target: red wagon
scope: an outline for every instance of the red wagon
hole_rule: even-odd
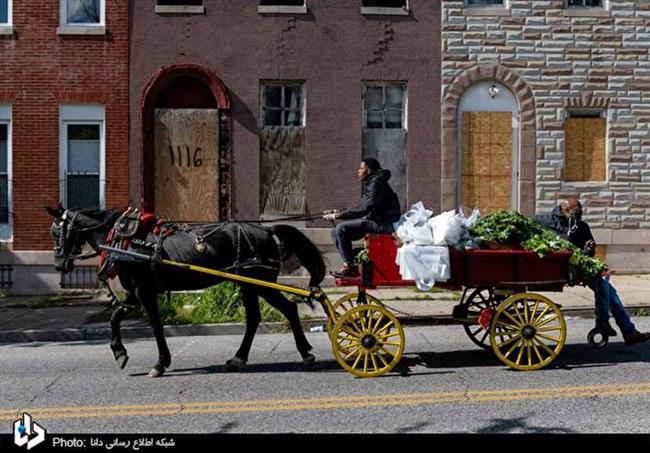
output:
[[[570,252],[554,252],[540,258],[536,253],[522,250],[458,250],[450,248],[450,279],[445,282],[436,282],[436,287],[462,291],[460,304],[455,307],[452,316],[461,323],[472,341],[485,349],[491,349],[502,362],[516,370],[534,370],[544,368],[558,356],[566,341],[566,324],[559,307],[548,298],[532,291],[562,291],[565,285],[571,281]],[[380,287],[414,285],[414,281],[402,279],[395,261],[397,248],[391,235],[367,235],[368,259],[362,267],[361,277],[353,279],[337,279],[336,286],[357,286],[358,292],[345,296],[333,304],[333,315],[327,325],[336,358],[345,369],[358,376],[375,376],[389,371],[399,360],[404,348],[404,334],[397,318],[377,299],[366,291]]]

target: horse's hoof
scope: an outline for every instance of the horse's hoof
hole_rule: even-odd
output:
[[[129,356],[125,354],[118,357],[116,357],[116,360],[120,369],[124,369],[129,359]]]
[[[303,364],[306,369],[308,369],[312,368],[315,363],[315,356],[312,354],[308,354],[307,356],[303,357]]]
[[[243,370],[246,366],[246,361],[243,360],[237,357],[234,357],[226,361],[225,366],[225,370],[228,371],[239,371]]]
[[[155,378],[162,377],[164,374],[165,370],[162,368],[157,367],[153,367],[148,374],[149,377],[151,378]]]

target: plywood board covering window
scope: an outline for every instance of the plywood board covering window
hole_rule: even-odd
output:
[[[606,119],[598,117],[569,117],[565,123],[565,146],[566,166],[565,177],[566,181],[606,181]]]
[[[219,213],[218,130],[218,111],[214,109],[155,109],[155,204],[156,214],[162,217],[177,220],[216,221]]]
[[[461,202],[465,207],[472,208],[478,207],[483,214],[512,208],[512,118],[510,112],[462,112]]]

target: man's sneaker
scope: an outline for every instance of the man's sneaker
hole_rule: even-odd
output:
[[[650,340],[650,333],[642,333],[636,330],[631,333],[623,335],[624,341],[626,346],[631,346],[638,343],[642,343]]]
[[[609,337],[613,337],[617,336],[617,333],[615,329],[611,326],[609,322],[604,323],[596,326],[596,330],[602,334],[607,336]]]
[[[350,266],[346,266],[342,267],[339,271],[334,271],[330,273],[337,278],[355,278],[359,276],[359,271],[358,266],[354,265]]]

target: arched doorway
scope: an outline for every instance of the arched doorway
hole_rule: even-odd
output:
[[[502,151],[510,149],[512,185],[510,195],[511,207],[517,209],[523,214],[530,215],[535,214],[536,142],[536,120],[535,99],[532,91],[525,81],[514,71],[498,65],[484,64],[467,69],[456,76],[445,92],[442,107],[441,206],[443,210],[455,209],[460,206],[463,189],[461,179],[463,171],[468,171],[462,168],[463,140],[463,112],[484,113],[476,118],[478,122],[483,124],[483,135],[487,130],[488,137],[484,139],[478,134],[477,142],[482,144],[493,142],[500,147]],[[489,136],[491,130],[500,135],[499,139],[506,139],[508,127],[512,128],[510,143]],[[493,100],[489,90],[494,84],[498,91],[494,99],[502,96],[503,104],[500,100],[489,107]],[[464,128],[465,132],[471,131],[472,114],[466,116],[469,126]],[[507,160],[506,152],[499,152],[501,160]],[[507,115],[511,116],[512,124],[508,124]],[[465,105],[461,106],[461,99],[466,99]],[[507,187],[507,183],[502,181],[501,187]],[[479,173],[479,188],[482,186]],[[496,175],[505,178],[506,174]],[[486,166],[484,157],[482,165]],[[506,192],[503,197],[509,198]],[[465,110],[459,111],[460,106]],[[490,159],[489,166],[493,165]]]
[[[477,83],[466,90],[459,103],[458,110],[459,194],[460,204],[468,208],[479,208],[482,214],[503,210],[519,209],[518,185],[519,137],[519,111],[516,99],[510,90],[498,82],[484,81]]]
[[[230,127],[229,102],[226,89],[218,78],[206,69],[191,64],[162,69],[152,79],[143,94],[143,202],[145,210],[152,211],[164,218],[193,221],[214,221],[229,217],[229,187]]]

